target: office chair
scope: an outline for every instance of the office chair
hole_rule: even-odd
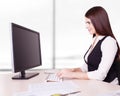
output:
[[[116,60],[115,63],[115,68],[117,75],[119,83],[120,86],[120,60]]]

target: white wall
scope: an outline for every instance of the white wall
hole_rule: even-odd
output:
[[[55,33],[56,31],[55,36],[56,58],[55,57],[56,68],[70,67],[74,67],[79,66],[82,64],[81,59],[88,48],[91,42],[91,37],[87,30],[86,31],[84,20],[84,15],[87,10],[92,7],[98,5],[102,6],[107,10],[110,20],[113,31],[120,44],[120,32],[119,34],[120,27],[120,23],[119,25],[120,19],[119,20],[120,15],[119,10],[120,9],[119,4],[119,0],[118,1],[106,0],[61,0],[55,0],[55,18]],[[42,68],[52,68],[53,60],[52,62],[53,52],[53,2],[54,0],[0,0],[0,69],[7,68],[11,68],[11,48],[10,38],[10,23],[13,22],[24,26],[34,30],[40,32],[41,36],[41,40],[42,54],[43,64]]]

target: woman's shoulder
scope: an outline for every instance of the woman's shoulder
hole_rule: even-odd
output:
[[[116,40],[112,37],[111,36],[107,36],[105,40],[107,42],[116,42]]]
[[[116,45],[117,44],[115,39],[113,37],[109,36],[107,36],[103,42],[104,45],[110,45],[108,44],[112,45]]]
[[[101,51],[106,52],[109,54],[109,52],[112,53],[112,52],[115,53],[117,52],[118,48],[116,40],[110,36],[107,36],[102,43],[101,47]]]

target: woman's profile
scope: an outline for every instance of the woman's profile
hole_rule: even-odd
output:
[[[106,11],[103,7],[99,6],[96,6],[91,8],[86,12],[85,17],[85,19],[86,27],[91,35],[93,36],[93,41],[91,45],[88,49],[84,56],[84,58],[85,64],[79,68],[64,69],[57,73],[60,78],[69,78],[86,79],[92,79],[99,80],[107,82],[111,82],[116,84],[118,83],[118,79],[116,73],[116,71],[114,67],[115,66],[115,62],[119,57],[120,51],[120,47],[119,49],[118,43],[112,31],[108,15]]]

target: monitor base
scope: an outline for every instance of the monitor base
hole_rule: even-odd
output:
[[[29,79],[38,75],[40,74],[38,73],[25,73],[25,75],[23,76],[19,74],[14,76],[14,77],[11,78],[13,79],[19,79],[24,80],[25,79]]]

